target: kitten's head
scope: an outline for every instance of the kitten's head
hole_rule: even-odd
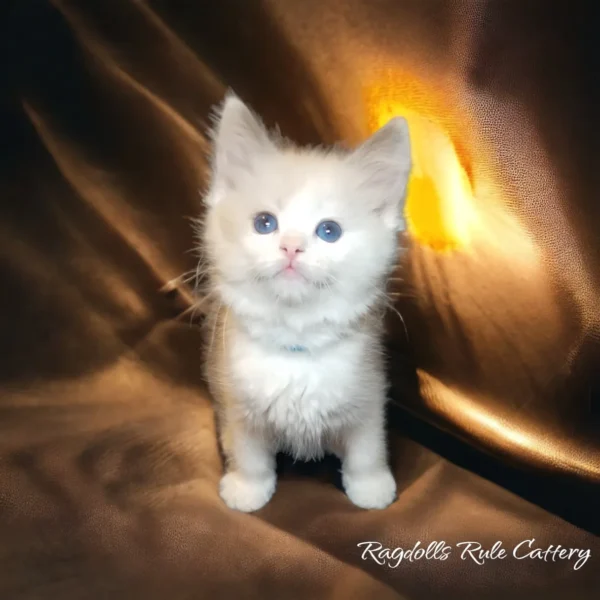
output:
[[[229,95],[223,104],[215,130],[212,184],[206,199],[207,208],[204,241],[215,275],[215,282],[228,295],[260,295],[264,300],[287,304],[319,302],[336,296],[346,302],[369,305],[395,261],[398,231],[403,227],[403,207],[410,166],[410,150],[407,123],[396,117],[355,150],[351,151],[298,148],[268,133],[259,119],[235,96]]]

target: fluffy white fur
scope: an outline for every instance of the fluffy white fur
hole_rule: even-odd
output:
[[[207,370],[210,387],[215,397],[222,447],[226,457],[226,472],[220,483],[220,496],[230,508],[254,512],[268,502],[276,488],[275,453],[283,450],[300,459],[316,458],[331,450],[342,459],[343,484],[351,502],[363,508],[383,508],[394,500],[397,489],[387,461],[384,410],[387,389],[381,346],[383,300],[386,279],[397,258],[397,233],[403,226],[402,212],[410,164],[408,128],[404,119],[395,118],[354,151],[298,148],[268,132],[257,117],[234,95],[227,96],[216,123],[212,183],[207,195],[203,239],[215,302],[210,317]],[[327,243],[315,235],[315,228],[324,219],[337,221],[344,231],[336,243]],[[276,216],[279,226],[276,232],[260,236],[253,228],[254,215],[265,210]],[[279,246],[288,243],[298,244],[303,251],[297,257],[295,274],[282,272],[288,261]],[[292,346],[303,346],[305,351],[289,351]]]

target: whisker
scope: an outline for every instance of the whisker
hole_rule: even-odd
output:
[[[197,313],[201,310],[205,303],[209,301],[215,292],[211,291],[203,297],[180,313],[177,317],[177,319],[182,319],[189,315],[190,316],[189,325],[193,325],[193,322],[196,317]]]
[[[406,342],[410,343],[409,333],[407,328],[406,323],[402,315],[394,305],[386,298],[387,302],[386,303],[386,307],[397,315],[402,323],[406,338]]]
[[[158,290],[162,293],[167,293],[176,289],[179,285],[187,283],[192,280],[196,277],[196,270],[192,270],[184,273],[179,276],[172,279],[168,281]]]
[[[391,299],[398,298],[408,298],[415,299],[418,297],[416,294],[412,294],[404,292],[388,292],[388,294]]]

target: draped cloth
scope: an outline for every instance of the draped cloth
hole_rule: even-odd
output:
[[[356,598],[592,600],[600,590],[598,524],[600,469],[600,381],[597,370],[600,270],[598,136],[598,44],[594,17],[587,3],[490,0],[199,0],[17,0],[0,9],[0,349],[0,597],[8,599]],[[273,500],[254,516],[227,510],[216,493],[222,468],[216,441],[211,402],[202,378],[201,307],[190,284],[197,260],[190,218],[199,216],[206,181],[209,111],[230,86],[271,124],[298,143],[357,143],[367,135],[378,92],[401,103],[408,96],[433,119],[445,104],[452,118],[438,115],[465,159],[473,191],[469,211],[454,215],[469,234],[464,247],[443,253],[408,234],[390,294],[403,320],[390,312],[387,342],[392,387],[389,431],[392,463],[399,487],[398,500],[386,511],[364,511],[352,506],[339,487],[339,465],[332,460],[306,466],[281,459],[279,485]],[[368,540],[403,549],[442,541],[454,548],[447,561],[421,558],[391,567],[364,556],[357,544]],[[570,560],[515,559],[510,552],[519,542],[534,539],[532,547],[590,548],[592,557],[577,571]],[[478,564],[455,545],[466,540],[490,549],[499,540],[510,556]],[[436,104],[410,89],[410,80],[444,99]]]

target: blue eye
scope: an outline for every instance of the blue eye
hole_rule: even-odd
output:
[[[261,212],[256,215],[254,219],[254,227],[256,231],[260,234],[269,234],[277,230],[278,226],[277,220],[275,216],[267,212]]]
[[[315,232],[318,237],[324,241],[329,243],[333,243],[337,241],[341,237],[342,233],[342,229],[340,225],[334,221],[322,221],[317,227]]]

